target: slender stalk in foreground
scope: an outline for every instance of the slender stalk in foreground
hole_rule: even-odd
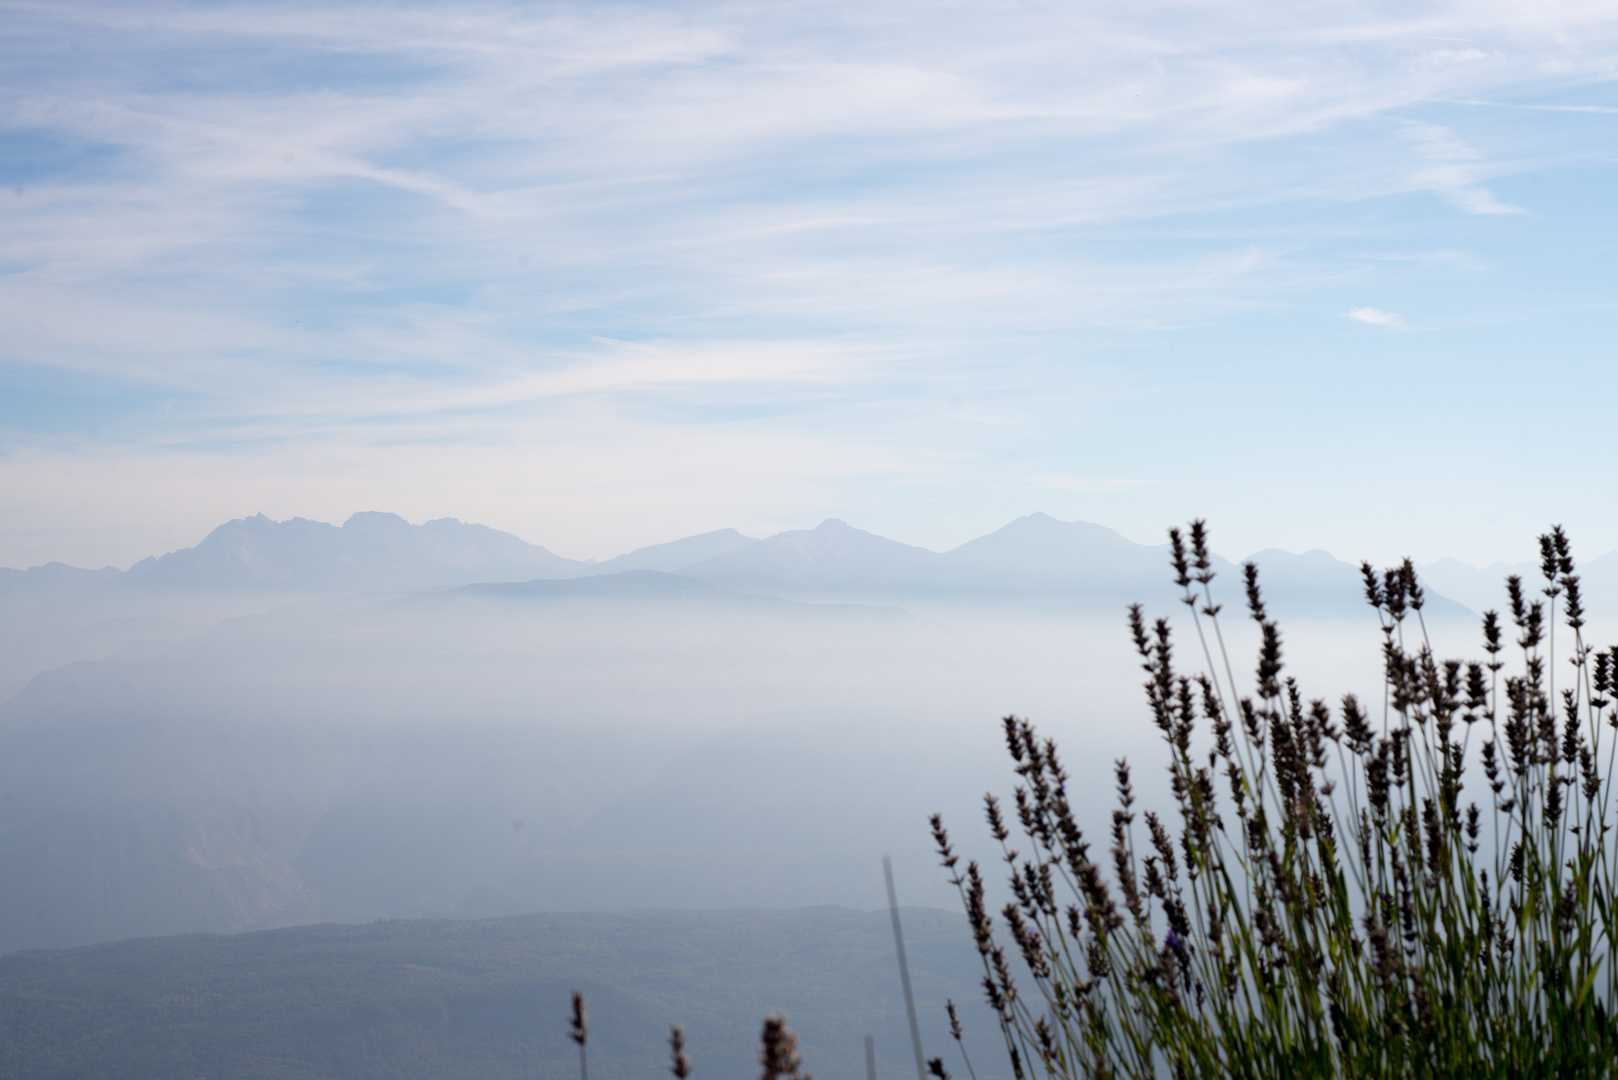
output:
[[[1381,573],[1362,565],[1366,598],[1379,628],[1384,720],[1374,726],[1356,696],[1310,700],[1285,669],[1281,631],[1266,609],[1255,564],[1244,566],[1246,610],[1258,629],[1259,649],[1245,694],[1226,655],[1204,526],[1192,523],[1190,552],[1179,529],[1170,531],[1171,563],[1198,634],[1205,670],[1180,670],[1169,619],[1148,620],[1138,604],[1129,613],[1151,718],[1165,742],[1174,816],[1137,811],[1129,764],[1116,762],[1117,805],[1100,852],[1077,825],[1056,746],[1024,719],[1005,717],[1003,734],[1019,780],[1010,809],[986,795],[985,814],[1007,870],[1010,900],[992,915],[979,864],[961,861],[939,816],[931,819],[936,847],[962,897],[984,969],[983,986],[1017,1077],[1482,1078],[1618,1076],[1618,859],[1613,850],[1612,764],[1618,744],[1618,648],[1598,651],[1585,642],[1582,594],[1569,543],[1559,526],[1541,539],[1542,601],[1513,576],[1505,584],[1517,658],[1510,662],[1498,613],[1483,616],[1484,661],[1438,659],[1426,634],[1426,596],[1410,561]],[[1569,646],[1555,649],[1558,607]],[[1571,668],[1571,678],[1555,678],[1556,655]]]
[[[585,1012],[585,999],[582,992],[576,989],[572,993],[572,1014],[570,1022],[570,1038],[577,1043],[579,1050],[581,1080],[588,1080],[586,1049],[588,1034]]]

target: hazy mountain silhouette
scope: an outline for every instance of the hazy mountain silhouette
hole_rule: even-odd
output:
[[[758,542],[731,528],[727,528],[685,538],[671,542],[644,547],[599,563],[592,564],[582,573],[593,574],[607,574],[630,570],[678,571],[703,560],[715,557]]]
[[[1434,589],[1463,603],[1478,612],[1491,609],[1505,613],[1508,603],[1505,581],[1508,576],[1515,575],[1521,578],[1526,592],[1533,598],[1542,598],[1541,591],[1546,585],[1539,562],[1496,563],[1480,568],[1452,558],[1445,558],[1418,567],[1419,573]],[[1579,561],[1575,568],[1580,577],[1585,605],[1597,618],[1618,613],[1618,552],[1609,552],[1598,557]]]
[[[1039,512],[1020,518],[1000,529],[942,554],[892,541],[831,518],[814,529],[786,532],[681,569],[682,573],[738,588],[781,594],[971,595],[1061,593],[1132,594],[1161,592],[1170,578],[1167,547],[1138,544],[1109,529],[1084,522],[1063,522]]]
[[[122,574],[112,567],[91,571],[54,563],[24,571],[0,569],[0,701],[40,673],[74,661],[137,657],[225,619],[263,613],[293,599],[416,590],[475,582],[570,577],[590,565],[562,558],[505,532],[446,518],[415,526],[390,513],[358,513],[340,527],[299,518],[278,523],[262,515],[226,522],[195,546],[141,561]]]
[[[895,602],[959,600],[1114,604],[1141,601],[1153,608],[1176,604],[1180,591],[1173,583],[1169,546],[1140,544],[1109,528],[1086,522],[1065,522],[1039,512],[1019,518],[996,531],[943,553],[898,543],[831,519],[812,530],[788,531],[680,569],[679,573],[738,589],[770,595]],[[1274,614],[1283,618],[1358,616],[1369,618],[1358,568],[1318,549],[1301,555],[1269,549],[1251,557],[1260,567],[1260,582]],[[1214,554],[1215,598],[1239,608],[1245,596],[1241,567]],[[1429,617],[1468,616],[1466,608],[1430,590]]]
[[[117,581],[119,587],[230,591],[268,591],[301,594],[414,590],[483,581],[501,581],[571,577],[588,567],[496,529],[444,517],[415,527],[393,513],[365,512],[353,514],[341,527],[297,517],[280,523],[261,515],[222,524],[196,546],[138,562]]]
[[[952,570],[955,587],[972,592],[1090,594],[1136,600],[1156,599],[1172,586],[1168,545],[1141,545],[1110,529],[1087,522],[1063,522],[1040,512],[1019,518],[999,530],[950,550],[942,557]],[[1233,569],[1229,563],[1216,557],[1215,570],[1222,571]]]
[[[867,594],[889,595],[937,587],[947,581],[942,556],[929,550],[893,541],[853,527],[838,519],[827,519],[814,529],[787,531],[682,568],[681,572],[736,589],[788,595],[811,594]]]
[[[1346,563],[1321,549],[1300,554],[1271,549],[1252,554],[1249,560],[1258,564],[1267,607],[1280,619],[1353,616],[1369,620],[1375,617],[1365,597],[1363,575],[1358,565]],[[1476,614],[1473,610],[1441,593],[1422,571],[1418,571],[1426,597],[1422,614],[1429,619],[1471,619]],[[1240,591],[1232,591],[1226,602],[1239,606],[1243,596]],[[1240,573],[1234,581],[1227,581],[1227,589],[1240,589]]]
[[[1032,513],[944,553],[897,542],[829,518],[814,529],[786,531],[758,541],[727,528],[647,547],[597,563],[570,560],[499,530],[446,518],[416,526],[391,513],[355,513],[341,527],[296,517],[279,523],[262,515],[226,522],[195,546],[143,560],[121,574],[113,568],[82,570],[56,563],[23,571],[0,569],[0,611],[36,611],[44,622],[72,631],[108,619],[157,618],[194,624],[261,610],[276,597],[415,591],[468,584],[600,577],[635,570],[676,573],[734,590],[783,597],[891,601],[904,598],[1137,599],[1155,604],[1174,599],[1167,545],[1140,544],[1104,526]],[[1295,554],[1270,549],[1256,556],[1266,588],[1287,614],[1339,614],[1361,601],[1358,569],[1322,551]],[[1533,571],[1532,566],[1477,569],[1445,559],[1421,569],[1434,595],[1456,589],[1471,598],[1499,589],[1497,571]],[[1618,581],[1618,553],[1584,567],[1593,588]],[[1223,589],[1240,589],[1240,568],[1216,555],[1212,561]],[[229,604],[197,607],[197,597],[231,598]],[[1435,595],[1434,614],[1456,613],[1441,596]]]
[[[178,637],[229,618],[261,614],[289,600],[439,589],[467,584],[607,578],[631,569],[674,573],[738,592],[792,599],[925,607],[963,604],[1023,609],[1110,608],[1138,600],[1154,610],[1177,610],[1166,545],[1139,544],[1104,526],[1031,514],[943,554],[896,542],[832,519],[813,529],[788,531],[757,541],[727,528],[641,549],[595,564],[571,560],[491,528],[444,518],[415,526],[390,513],[359,513],[340,526],[296,518],[279,523],[260,515],[223,524],[196,546],[143,560],[129,570],[83,570],[56,563],[24,571],[0,569],[0,700],[38,673],[73,661],[150,655]],[[1274,613],[1283,618],[1365,616],[1357,569],[1325,553],[1260,552],[1261,578]],[[1498,605],[1499,575],[1447,561],[1427,568],[1431,617],[1466,614],[1442,596],[1452,586]],[[1618,603],[1618,555],[1608,555],[1583,567],[1593,608],[1610,596]],[[1239,568],[1215,556],[1217,599],[1241,604]],[[578,599],[654,587],[641,581],[564,594]],[[691,582],[654,588],[692,590]]]
[[[120,577],[120,571],[110,566],[95,570],[76,568],[60,562],[52,562],[24,570],[0,567],[0,609],[49,602]]]

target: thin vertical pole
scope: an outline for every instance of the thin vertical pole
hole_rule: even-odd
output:
[[[864,1038],[867,1080],[876,1080],[876,1065],[873,1036],[867,1033]]]
[[[900,915],[889,855],[883,854],[883,864],[889,905],[907,1014],[918,1076],[918,1080],[926,1080],[926,1070],[902,934]]]

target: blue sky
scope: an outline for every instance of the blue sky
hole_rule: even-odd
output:
[[[1206,515],[1224,552],[1325,547],[1346,558],[1522,559],[1544,525],[1563,521],[1589,555],[1618,546],[1613,473],[1618,313],[1618,8],[1602,3],[821,3],[237,5],[0,4],[0,565],[129,563],[248,513],[340,520],[360,508],[485,522],[573,557],[597,557],[725,525],[760,535],[830,517],[941,550],[1033,510],[1099,522],[1154,542],[1168,523]]]

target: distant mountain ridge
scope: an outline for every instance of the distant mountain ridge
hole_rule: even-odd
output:
[[[942,553],[898,543],[830,518],[813,529],[784,532],[677,571],[733,589],[801,599],[904,603],[912,599],[1115,604],[1139,601],[1156,608],[1176,603],[1181,591],[1173,584],[1169,545],[1142,545],[1105,526],[1084,522],[1065,522],[1039,512],[1016,519],[1001,529]],[[1318,549],[1299,555],[1270,549],[1254,556],[1269,605],[1279,617],[1367,615],[1359,568]],[[1233,602],[1241,597],[1241,567],[1214,554],[1215,592]],[[1432,591],[1426,611],[1433,617],[1471,616],[1464,606]]]
[[[787,531],[684,568],[681,572],[732,588],[764,591],[783,589],[791,593],[814,592],[902,592],[940,586],[948,581],[942,570],[945,557],[924,548],[903,544],[854,528],[837,519],[828,519],[812,530]]]
[[[110,566],[95,570],[76,568],[60,562],[52,562],[24,570],[0,568],[0,604],[22,604],[48,600],[115,579],[120,576],[120,571]]]
[[[1538,562],[1495,563],[1485,567],[1475,567],[1450,557],[1417,566],[1422,579],[1438,592],[1451,597],[1479,612],[1489,609],[1505,610],[1507,599],[1505,580],[1510,575],[1519,576],[1530,593],[1537,596],[1545,584]],[[1586,607],[1601,616],[1618,609],[1618,552],[1609,552],[1599,557],[1580,559],[1576,567],[1581,579]]]
[[[685,538],[671,542],[644,547],[599,563],[588,564],[583,573],[591,575],[608,574],[631,570],[650,570],[666,572],[676,572],[708,558],[716,557],[759,542],[731,528],[727,528]]]
[[[1167,580],[1169,545],[1142,545],[1111,529],[1087,522],[1065,522],[1039,512],[1018,518],[997,531],[963,544],[943,556],[959,572],[976,572],[984,586],[1021,589],[1067,584],[1091,578],[1099,591],[1110,591],[1109,584],[1131,584],[1141,579]],[[1111,580],[1095,580],[1097,567],[1107,567]],[[1215,570],[1234,569],[1227,561],[1218,558]]]
[[[415,526],[393,513],[363,512],[354,514],[340,527],[297,517],[280,523],[261,515],[221,524],[196,546],[138,562],[120,578],[120,585],[279,591],[300,593],[398,591],[463,584],[478,580],[516,580],[574,576],[589,564],[561,557],[504,532],[446,517]]]
[[[829,518],[814,529],[787,531],[684,568],[678,572],[733,588],[799,597],[879,597],[897,599],[927,595],[967,598],[1002,596],[1073,596],[1158,598],[1170,584],[1167,547],[1137,544],[1111,529],[1085,522],[1064,522],[1039,512],[1019,518],[995,532],[942,553],[893,541]],[[1231,564],[1219,559],[1218,569],[1229,569]]]
[[[643,570],[678,574],[735,591],[799,599],[894,603],[913,598],[1033,601],[1140,600],[1156,605],[1174,598],[1166,545],[1141,544],[1103,526],[1032,513],[944,553],[887,539],[835,519],[757,540],[726,528],[639,549],[598,563],[569,559],[502,531],[445,517],[414,526],[395,514],[362,511],[339,526],[301,518],[277,522],[261,514],[222,524],[195,546],[142,560],[121,574],[115,569],[81,570],[56,563],[23,571],[0,569],[0,609],[70,598],[88,614],[195,618],[185,611],[145,612],[130,596],[305,596],[414,591],[486,583],[576,579]],[[1279,614],[1343,612],[1362,606],[1357,568],[1319,550],[1299,555],[1281,551],[1258,552],[1263,582],[1280,604]],[[1471,602],[1488,573],[1446,560],[1434,565],[1433,614],[1460,614],[1463,608],[1441,596],[1451,582]],[[1214,568],[1229,584],[1238,577],[1236,564],[1215,555]],[[1594,561],[1595,579],[1604,579],[1618,554]],[[107,605],[85,601],[105,595]]]

